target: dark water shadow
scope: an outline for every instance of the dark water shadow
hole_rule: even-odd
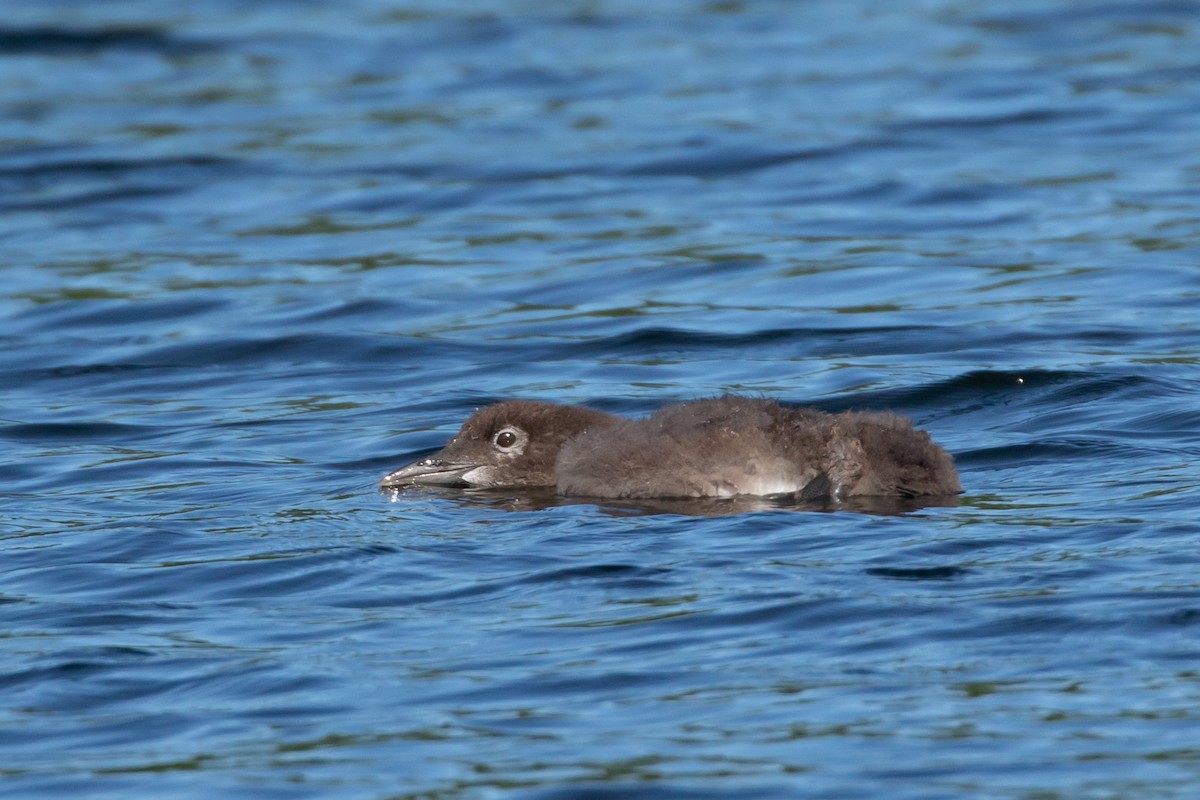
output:
[[[855,497],[838,501],[830,499],[802,501],[788,496],[756,497],[621,499],[559,496],[552,489],[536,488],[519,492],[490,489],[466,489],[435,487],[387,488],[379,491],[393,502],[402,502],[406,499],[439,497],[464,507],[512,512],[542,511],[552,508],[585,505],[596,507],[600,512],[614,516],[676,515],[702,517],[728,516],[763,511],[832,512],[845,511],[871,515],[898,516],[933,507],[956,507],[960,501],[960,496],[900,497]]]

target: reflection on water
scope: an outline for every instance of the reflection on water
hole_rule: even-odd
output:
[[[522,512],[541,511],[551,508],[575,505],[595,506],[601,513],[622,516],[668,514],[705,517],[725,516],[764,511],[850,512],[879,515],[901,515],[927,508],[951,508],[960,504],[960,496],[932,497],[853,497],[840,500],[801,501],[791,496],[775,496],[763,497],[743,495],[730,497],[627,499],[568,497],[557,495],[552,488],[512,490],[451,488],[445,487],[389,488],[379,490],[392,502],[401,503],[416,498],[438,497],[464,507]]]

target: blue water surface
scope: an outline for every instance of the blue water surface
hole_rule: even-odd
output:
[[[1200,6],[1193,2],[757,0],[502,2],[16,1],[0,21],[0,754],[0,796],[26,798],[748,798],[1060,800],[1194,798],[1200,790],[1200,346]],[[680,398],[746,391],[829,410],[889,408],[911,416],[956,456],[966,491],[958,503],[885,513],[728,504],[624,504],[434,491],[380,494],[378,477],[444,441],[476,407],[507,396],[573,402],[636,417]]]

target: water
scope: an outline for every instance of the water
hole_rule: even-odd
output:
[[[10,2],[0,34],[0,362],[3,576],[0,582],[0,794],[13,797],[494,798],[1192,798],[1200,786],[1196,307],[1200,294],[1200,6],[1190,2],[591,2],[91,3]],[[966,490],[959,504],[889,514],[619,505],[431,492],[388,498],[374,488],[380,475],[443,441],[477,405],[512,395],[581,403],[626,415],[731,389],[827,408],[890,408],[911,415],[957,456]]]

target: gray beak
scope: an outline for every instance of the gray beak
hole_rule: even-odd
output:
[[[470,484],[463,476],[480,465],[469,463],[456,463],[443,461],[434,455],[415,462],[390,473],[383,477],[379,484],[381,488],[393,488],[411,485],[470,486]]]

